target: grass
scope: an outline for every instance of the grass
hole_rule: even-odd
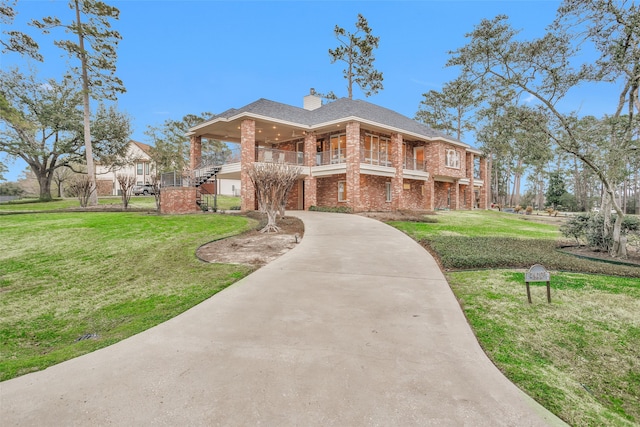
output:
[[[393,222],[392,224],[426,246],[431,252],[436,254],[445,269],[512,268],[527,268],[536,263],[540,263],[549,269],[605,274],[632,277],[640,277],[640,267],[612,264],[582,259],[556,250],[556,243],[560,235],[557,225],[544,224],[525,220],[526,217],[489,211],[459,211],[438,214],[439,223],[401,222]]]
[[[42,202],[35,198],[24,198],[15,201],[0,203],[0,214],[7,213],[42,211],[73,210],[80,209],[79,201],[74,198],[58,198],[48,202]],[[131,210],[143,210],[156,211],[155,196],[132,196],[130,200],[129,205]],[[227,210],[240,205],[240,197],[219,195],[217,202],[219,209]],[[118,196],[108,196],[98,198],[99,205],[116,209],[122,208],[122,199]]]
[[[638,354],[640,343],[640,267],[614,265],[593,261],[581,260],[555,251],[555,242],[559,237],[558,226],[527,221],[521,216],[493,212],[459,211],[437,214],[438,223],[397,222],[393,224],[430,248],[447,271],[446,276],[483,348],[496,365],[517,385],[554,413],[572,425],[589,426],[628,426],[640,424],[640,361]],[[527,304],[523,267],[541,263],[551,269],[552,304],[546,304],[545,283],[532,284],[533,305]],[[454,271],[473,267],[485,269],[481,271]],[[585,271],[607,272],[607,274],[584,274]]]
[[[3,216],[0,220],[0,295],[0,380],[5,380],[46,367],[114,343],[173,317],[211,296],[249,273],[249,268],[235,265],[205,264],[196,259],[194,253],[198,246],[209,241],[238,233],[255,226],[255,222],[244,217],[221,215],[160,216],[140,213],[99,212],[86,213],[67,212]],[[91,339],[77,340],[88,335]]]
[[[57,198],[47,202],[43,202],[36,198],[25,198],[9,202],[0,203],[0,213],[30,212],[63,210],[80,209],[80,205],[78,199],[72,198]],[[154,196],[131,196],[129,207],[133,210],[137,209],[154,210],[156,209]],[[118,196],[110,196],[106,197],[99,197],[98,204],[107,207],[121,208],[122,204],[122,199]]]

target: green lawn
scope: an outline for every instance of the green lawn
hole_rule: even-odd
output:
[[[439,212],[436,223],[401,222],[392,224],[426,245],[440,260],[446,270],[446,276],[483,348],[496,365],[516,384],[550,410],[573,426],[628,426],[640,424],[640,314],[640,267],[630,267],[576,259],[555,250],[555,242],[559,237],[558,226],[527,221],[523,216],[487,211]],[[552,304],[546,304],[545,283],[532,284],[533,305],[527,303],[523,267],[541,263],[551,269]],[[580,271],[603,271],[609,275],[585,274]],[[475,267],[483,270],[456,271]]]
[[[38,211],[73,210],[81,209],[77,198],[71,198],[55,199],[49,202],[41,202],[35,198],[25,198],[10,202],[0,203],[0,214],[5,213]],[[129,206],[131,210],[143,210],[156,211],[155,196],[131,196]],[[219,195],[217,199],[218,208],[222,210],[228,210],[234,207],[240,206],[240,197]],[[122,199],[118,196],[103,196],[98,199],[98,205],[111,206],[115,209],[120,209],[122,206]],[[214,204],[212,198],[211,204]]]
[[[207,264],[197,260],[194,254],[199,245],[255,227],[256,222],[240,216],[224,215],[187,215],[173,216],[142,213],[98,212],[88,213],[66,212],[0,216],[0,377],[1,381],[49,366],[114,343],[173,317],[216,293],[249,273],[250,268],[233,265]],[[91,339],[77,340],[88,335]]]

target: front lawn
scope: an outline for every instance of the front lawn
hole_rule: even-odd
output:
[[[94,212],[90,213],[37,213],[25,215],[7,215],[0,217],[0,368],[0,380],[4,380],[49,366],[114,343],[173,317],[211,296],[249,273],[250,268],[234,265],[206,264],[196,259],[195,251],[199,245],[255,227],[256,222],[243,217],[227,215],[206,215],[160,216],[155,214]]]
[[[489,211],[458,211],[437,214],[438,223],[398,222],[392,223],[426,246],[440,261],[449,282],[483,349],[508,378],[547,408],[572,425],[581,426],[630,426],[640,424],[640,361],[638,355],[640,337],[640,267],[617,265],[579,259],[555,250],[555,242],[560,236],[557,225],[542,224],[530,221],[526,217]],[[551,270],[552,304],[546,304],[545,283],[532,284],[533,305],[528,304],[524,282],[524,268],[539,262]],[[583,272],[598,272],[607,274],[587,274]]]

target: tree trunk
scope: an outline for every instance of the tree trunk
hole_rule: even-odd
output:
[[[51,191],[51,179],[49,175],[45,173],[44,174],[38,173],[37,176],[38,183],[40,188],[39,195],[40,200],[44,201],[48,201],[52,200]]]
[[[76,19],[77,21],[82,73],[83,100],[84,120],[84,139],[87,167],[87,174],[90,184],[91,194],[88,202],[88,206],[96,206],[98,202],[97,197],[95,173],[95,168],[93,158],[90,125],[90,116],[91,114],[89,100],[89,84],[86,53],[84,46],[84,37],[81,22],[81,17],[79,4],[79,0],[75,0]]]
[[[279,210],[274,207],[271,209],[266,209],[267,220],[267,224],[264,228],[260,230],[263,233],[278,232],[279,228],[276,224],[277,215],[278,211]]]

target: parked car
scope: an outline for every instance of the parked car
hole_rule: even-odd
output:
[[[133,190],[133,194],[137,196],[140,195],[151,195],[155,194],[155,190],[153,186],[150,184],[147,184],[143,185],[138,185],[134,186]]]

